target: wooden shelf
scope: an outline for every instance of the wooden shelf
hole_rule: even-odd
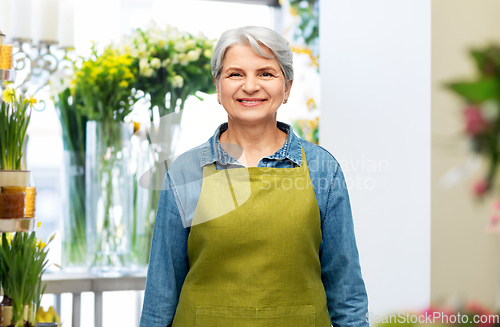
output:
[[[25,232],[34,230],[34,229],[36,225],[36,218],[17,218],[15,219],[0,219],[0,233],[17,232]]]

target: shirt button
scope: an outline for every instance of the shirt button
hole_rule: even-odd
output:
[[[268,162],[268,159],[264,159],[261,161],[265,164],[269,163]]]

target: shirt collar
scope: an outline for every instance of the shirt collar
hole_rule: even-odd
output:
[[[220,165],[238,164],[237,160],[228,154],[223,148],[220,143],[219,136],[223,132],[229,127],[227,122],[220,125],[216,130],[213,136],[208,140],[207,144],[202,153],[200,165],[202,167],[217,161]],[[271,155],[264,158],[275,160],[280,160],[289,159],[299,166],[302,166],[302,149],[299,137],[295,135],[291,126],[285,123],[277,121],[277,127],[288,134],[285,143],[278,151]]]

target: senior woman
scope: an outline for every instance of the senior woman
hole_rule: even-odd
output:
[[[349,200],[344,177],[339,164],[330,153],[318,146],[297,138],[289,125],[276,121],[277,109],[287,103],[293,79],[292,52],[288,42],[279,34],[267,28],[250,26],[225,31],[217,43],[212,59],[212,72],[217,90],[219,103],[228,113],[228,122],[219,126],[212,137],[204,144],[180,156],[169,168],[163,183],[152,244],[141,322],[141,327],[230,327],[285,326],[290,327],[367,326],[367,297],[360,269]]]

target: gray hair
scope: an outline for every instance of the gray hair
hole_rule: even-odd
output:
[[[293,54],[290,46],[287,40],[274,30],[265,27],[257,26],[246,26],[225,31],[216,44],[213,55],[211,59],[211,72],[216,81],[219,81],[222,71],[223,62],[226,52],[231,46],[238,45],[250,45],[255,52],[259,55],[266,58],[276,58],[282,70],[287,84],[294,79],[293,66]],[[259,43],[269,48],[275,56],[270,56],[264,53]]]

